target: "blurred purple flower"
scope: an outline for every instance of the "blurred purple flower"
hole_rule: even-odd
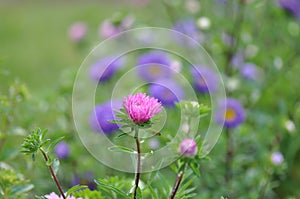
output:
[[[78,23],[74,23],[69,29],[69,30],[68,34],[70,39],[75,42],[79,42],[85,38],[87,30],[87,27],[85,23],[81,22],[76,22]]]
[[[150,140],[149,138],[148,145],[151,150],[155,150],[159,148],[160,147],[160,143],[158,139],[156,138],[151,138]]]
[[[193,77],[193,83],[194,87],[197,91],[201,93],[214,92],[218,89],[218,80],[217,76],[215,72],[209,68],[204,66],[201,66],[197,67],[192,67],[191,69],[191,73]]]
[[[242,52],[239,52],[234,55],[233,56],[231,59],[231,64],[233,68],[238,69],[244,64],[244,58],[245,60],[244,55]]]
[[[256,80],[254,79],[258,78],[259,73],[258,69],[256,65],[252,63],[245,63],[240,69],[240,73],[245,79],[250,80]]]
[[[112,134],[115,131],[119,129],[119,126],[108,121],[116,119],[114,110],[118,110],[122,107],[122,102],[118,100],[113,100],[108,102],[97,105],[91,115],[89,120],[91,128],[96,132],[101,132],[108,135]]]
[[[165,80],[160,80],[150,85],[148,89],[149,93],[149,95],[154,97],[158,99],[162,104],[168,107],[174,107],[175,105],[175,103],[184,98],[184,92],[180,85],[173,81],[168,79],[163,79]]]
[[[203,34],[199,31],[196,25],[196,23],[193,18],[190,18],[186,19],[182,19],[177,21],[173,27],[174,30],[182,33],[190,37],[196,41],[200,43],[203,42],[204,38]],[[182,39],[182,37],[178,36],[175,35],[175,37],[179,43],[181,43],[185,45],[193,46],[196,44],[188,39]]]
[[[56,193],[53,192],[49,194],[44,196],[46,199],[63,199],[63,197],[56,194]],[[81,198],[82,197],[78,198],[72,196],[68,196],[67,199],[83,199]]]
[[[161,106],[161,102],[160,104],[156,98],[150,97],[145,94],[141,93],[138,93],[134,95],[130,95],[124,99],[123,105],[130,118],[131,118],[133,122],[139,124],[147,122],[154,116],[160,112],[162,107]]]
[[[283,163],[284,159],[284,158],[281,152],[275,152],[271,154],[271,160],[272,164],[277,165],[279,165]]]
[[[145,53],[140,56],[137,61],[137,65],[138,65],[137,71],[140,77],[149,82],[160,79],[170,77],[172,73],[171,72],[172,70],[170,69],[171,61],[165,52],[159,51],[152,51]]]
[[[91,79],[98,82],[104,82],[109,80],[115,74],[117,70],[121,68],[124,63],[124,59],[120,58],[114,59],[116,57],[105,57],[95,62],[91,67],[89,73]]]
[[[116,19],[112,20],[112,19],[105,19],[99,28],[99,35],[106,39],[113,36],[118,34],[126,30],[130,29],[133,24],[134,20],[135,20],[133,16],[127,16],[120,19],[119,17]]]
[[[229,129],[238,127],[245,119],[245,111],[240,102],[232,98],[227,98],[225,103],[225,100],[221,102],[220,103],[217,111],[215,117],[217,123],[222,124],[224,123],[224,127]]]
[[[91,190],[95,190],[97,186],[95,182],[94,181],[94,176],[93,172],[89,171],[88,171],[83,174],[85,175],[80,176],[77,174],[74,175],[71,183],[71,186],[80,185],[84,185],[89,186],[87,187]]]
[[[197,144],[193,139],[189,138],[185,138],[185,139],[181,141],[179,149],[180,153],[184,156],[189,157],[194,157],[197,153]]]
[[[69,147],[67,143],[64,141],[59,142],[55,147],[54,150],[57,157],[61,159],[65,159],[69,157],[70,153]]]
[[[281,7],[289,12],[299,19],[300,19],[300,1],[298,0],[279,0],[279,4]]]

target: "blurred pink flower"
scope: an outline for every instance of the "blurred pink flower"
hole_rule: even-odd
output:
[[[64,198],[59,196],[55,193],[53,192],[48,195],[45,195],[45,198],[50,199],[62,199]],[[76,199],[75,197],[71,196],[68,196],[67,199]],[[81,198],[77,198],[78,199],[84,199],[80,197]]]
[[[197,153],[197,144],[193,139],[189,138],[186,138],[182,141],[181,141],[179,149],[181,154],[184,156],[190,157],[194,157]]]
[[[69,29],[69,38],[73,41],[78,42],[80,41],[86,36],[87,28],[86,24],[82,22],[76,22],[78,23],[74,23]]]
[[[106,39],[122,32],[123,31],[130,29],[134,21],[134,17],[132,16],[127,16],[122,19],[122,20],[115,22],[113,20],[109,19],[104,20],[99,29],[99,35],[105,39]]]
[[[146,96],[148,95],[141,93],[140,93],[133,95],[129,95],[128,97],[124,99],[123,105],[126,111],[134,123],[141,124],[149,121],[151,118],[162,110],[162,106],[160,102],[156,99],[152,97]]]

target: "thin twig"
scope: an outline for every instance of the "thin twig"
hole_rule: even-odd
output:
[[[55,174],[53,170],[52,165],[50,165],[48,166],[51,174],[61,194],[63,198],[64,199],[66,199],[66,197],[58,180],[58,179]],[[48,159],[47,155],[44,150],[43,151],[40,147],[40,150],[42,153],[46,162],[48,161]]]

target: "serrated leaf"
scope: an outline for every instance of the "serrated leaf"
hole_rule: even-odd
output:
[[[108,150],[115,152],[122,152],[131,153],[135,153],[135,150],[125,147],[116,145],[115,146],[109,147]]]
[[[72,187],[66,192],[66,197],[70,196],[71,194],[82,189],[84,189],[88,187],[89,186],[83,185],[76,185]]]

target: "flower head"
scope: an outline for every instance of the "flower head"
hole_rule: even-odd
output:
[[[184,19],[178,20],[175,24],[173,28],[174,30],[182,33],[188,36],[198,42],[202,42],[204,40],[203,36],[204,37],[202,33],[199,31],[195,21],[191,18],[187,18],[189,19]],[[179,43],[190,46],[194,46],[195,44],[195,43],[188,39],[182,39],[182,37],[177,37],[175,34],[175,38]]]
[[[87,30],[86,24],[82,22],[76,22],[78,23],[74,23],[69,29],[69,33],[68,34],[70,39],[75,42],[79,42],[79,41],[83,40],[86,34]]]
[[[95,190],[96,188],[96,183],[94,181],[94,176],[93,172],[89,171],[86,172],[82,175],[75,174],[73,177],[71,184],[71,186],[80,185],[87,185],[90,190]]]
[[[91,67],[89,73],[91,79],[98,82],[104,82],[109,80],[115,74],[118,69],[122,67],[124,60],[120,58],[119,59],[115,59],[112,57],[105,57],[95,62]]]
[[[284,160],[284,158],[281,152],[275,152],[273,153],[272,153],[271,157],[271,161],[274,165],[278,165],[282,164],[282,163]]]
[[[179,100],[184,98],[184,92],[180,85],[178,84],[174,81],[168,79],[164,79],[156,82],[150,85],[148,89],[149,91],[150,96],[152,96],[156,98],[164,105],[170,107],[174,107],[176,102],[180,101]]]
[[[138,69],[138,73],[141,78],[148,82],[164,78],[166,78],[170,77],[172,69],[170,69],[171,61],[167,55],[164,52],[160,51],[153,51],[142,54],[137,61]]]
[[[63,197],[61,196],[59,196],[55,193],[53,192],[47,195],[45,195],[45,198],[50,199],[63,199]],[[78,198],[72,196],[68,196],[67,199],[83,199],[81,198],[82,197]]]
[[[279,3],[279,4],[281,7],[289,12],[299,19],[300,19],[300,1],[298,0],[280,0]]]
[[[214,73],[215,72],[207,67],[198,67],[194,68],[195,67],[191,68],[191,72],[193,77],[193,83],[194,87],[198,92],[202,93],[213,92],[217,90],[218,82],[217,75]]]
[[[111,134],[115,131],[119,129],[119,125],[115,124],[108,121],[116,119],[115,118],[115,114],[114,110],[120,109],[121,107],[121,102],[117,100],[113,100],[102,104],[97,105],[92,113],[90,117],[90,125],[92,129],[96,132],[101,132],[105,134]]]
[[[189,138],[186,138],[182,141],[181,141],[179,149],[180,153],[184,156],[189,157],[194,157],[197,153],[197,144],[193,139]]]
[[[68,144],[64,141],[59,142],[54,148],[56,156],[61,159],[65,159],[69,157],[70,152]]]
[[[219,124],[223,124],[224,121],[224,127],[229,129],[232,128],[238,127],[245,119],[245,111],[240,102],[234,99],[230,98],[225,101],[227,102],[222,101],[219,106],[218,108],[219,108],[216,114],[216,120]]]
[[[145,94],[141,93],[138,93],[134,95],[130,95],[124,99],[123,104],[124,107],[129,116],[134,123],[141,124],[147,122],[154,116],[162,110],[162,107],[160,102],[156,99],[152,97],[150,97]]]
[[[258,75],[259,72],[256,65],[252,63],[246,63],[240,68],[240,72],[243,77],[248,80],[254,80],[258,77],[259,73]]]

